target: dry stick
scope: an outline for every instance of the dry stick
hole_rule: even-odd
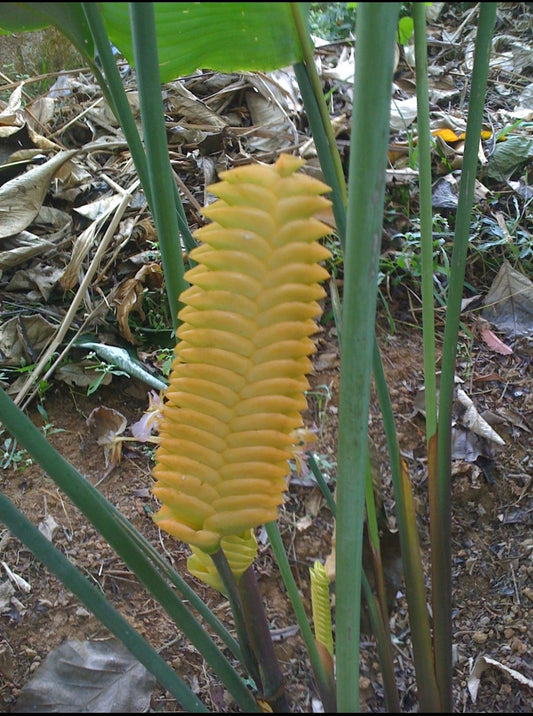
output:
[[[183,181],[179,176],[173,166],[172,168],[175,181],[178,187],[187,197],[200,217],[203,208],[195,198],[190,191]]]
[[[96,100],[93,103],[83,110],[71,120],[61,127],[54,132],[50,134],[48,138],[50,139],[63,132],[78,121],[87,114],[98,105],[102,103],[104,97],[101,97]]]
[[[107,310],[109,307],[108,299],[104,297],[85,319],[70,341],[67,344],[43,376],[41,380],[45,381],[53,374],[60,363],[68,353],[75,342],[85,329],[98,314],[102,310],[102,306],[104,303]],[[38,386],[36,386],[26,399],[24,403],[21,407],[24,410],[28,404],[32,401],[38,391]]]
[[[8,76],[1,72],[0,73],[0,77],[4,79],[8,84],[0,86],[0,91],[6,91],[12,88],[16,88],[22,82],[26,85],[35,83],[43,80],[66,75],[70,75],[78,73],[87,73],[91,72],[91,68],[87,67],[83,67],[81,68],[77,68],[70,70],[62,70],[33,76],[26,79],[13,81]]]
[[[65,336],[71,324],[88,288],[104,254],[112,240],[119,223],[132,197],[131,192],[120,189],[123,194],[123,198],[116,210],[113,218],[98,248],[86,274],[67,312],[52,341],[14,400],[18,406],[43,371],[47,363]]]
[[[24,108],[24,113],[26,113],[38,126],[43,134],[43,137],[46,131],[46,127],[42,123],[32,112],[29,108],[28,103]],[[18,87],[21,83],[25,84],[29,81],[25,80],[26,81],[20,81],[16,83],[12,83],[12,85],[1,87],[0,91],[12,87],[10,86]],[[33,101],[31,97],[22,89],[22,94],[29,102]],[[9,82],[11,82],[7,76],[0,72],[0,77],[7,80]],[[64,145],[60,146],[65,149]]]
[[[53,374],[57,367],[68,353],[78,337],[82,334],[86,327],[98,314],[102,309],[103,303],[109,309],[109,297],[104,296],[98,304],[83,321],[80,327],[55,360],[43,376],[41,380],[45,381]],[[103,175],[104,180],[108,183],[119,193],[123,193],[124,190],[109,177]],[[33,399],[38,391],[38,386],[36,386],[26,399],[21,407],[24,409]],[[128,191],[131,195],[141,182],[137,179]],[[106,269],[113,260],[113,257],[99,274],[102,276]],[[115,258],[118,251],[121,250],[127,241],[123,241],[115,253]],[[111,296],[116,292],[116,288],[111,291]],[[97,278],[96,283],[100,280]]]

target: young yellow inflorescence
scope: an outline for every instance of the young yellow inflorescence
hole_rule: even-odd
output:
[[[330,190],[324,183],[297,171],[305,162],[293,156],[281,155],[274,165],[246,165],[221,174],[222,181],[207,188],[220,199],[203,210],[213,222],[194,233],[200,244],[189,256],[197,264],[185,274],[191,286],[181,294],[180,328],[161,423],[154,475],[156,482],[153,491],[163,505],[154,518],[161,529],[209,554],[217,550],[222,539],[276,519],[278,506],[282,503],[294,437],[293,432],[302,427],[301,412],[307,407],[305,392],[309,386],[306,375],[311,370],[310,355],[316,350],[310,336],[316,332],[316,318],[322,313],[318,302],[326,293],[319,283],[329,276],[322,263],[331,253],[317,241],[331,230],[312,216],[331,205],[322,195]]]

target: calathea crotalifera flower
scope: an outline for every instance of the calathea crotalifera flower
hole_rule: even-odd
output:
[[[321,312],[319,302],[326,293],[320,284],[329,274],[321,264],[331,253],[317,241],[330,232],[329,227],[312,216],[331,205],[322,195],[330,190],[323,182],[297,171],[305,162],[291,155],[281,155],[274,165],[253,164],[222,172],[220,182],[207,188],[219,199],[203,210],[211,222],[194,233],[199,244],[189,255],[196,265],[185,274],[191,286],[182,293],[178,339],[160,423],[153,492],[163,505],[153,518],[161,529],[210,555],[218,549],[222,539],[276,519],[286,485],[295,433],[303,426],[301,413],[307,406],[305,392],[310,386],[305,375],[311,371],[310,355],[316,350],[311,337],[317,330],[316,321]]]

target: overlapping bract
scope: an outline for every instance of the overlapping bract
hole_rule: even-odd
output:
[[[302,426],[301,412],[307,407],[305,392],[309,386],[306,375],[312,369],[309,357],[316,349],[311,338],[321,311],[318,301],[326,295],[319,283],[329,275],[321,264],[331,253],[317,241],[331,230],[312,216],[331,205],[322,195],[330,190],[325,184],[302,173],[295,173],[305,162],[283,154],[274,165],[246,165],[221,174],[222,181],[208,188],[219,199],[203,210],[213,222],[194,233],[200,244],[189,256],[197,264],[185,274],[191,286],[181,294],[180,328],[160,428],[160,441],[156,456],[154,493],[163,505],[154,518],[162,530],[210,554],[217,550],[223,537],[234,535],[275,519],[285,489],[294,431]]]
[[[237,582],[242,575],[254,560],[257,554],[257,541],[252,528],[239,535],[232,535],[222,538],[220,545],[225,555],[230,568]],[[190,573],[226,596],[226,591],[221,578],[210,555],[192,545],[192,554],[187,561],[187,566]]]
[[[317,559],[310,570],[311,582],[311,592],[312,610],[316,641],[324,646],[333,658],[333,641],[329,591],[330,583],[324,566]]]

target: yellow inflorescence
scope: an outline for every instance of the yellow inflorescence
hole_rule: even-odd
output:
[[[233,535],[222,538],[220,545],[223,550],[231,570],[236,580],[238,580],[254,560],[257,554],[257,542],[253,530],[249,529],[241,535]],[[191,574],[205,582],[210,586],[222,593],[226,594],[221,578],[210,555],[204,552],[195,546],[191,546],[192,554],[188,559],[187,566]]]
[[[222,181],[207,188],[220,199],[203,210],[213,222],[194,233],[200,245],[189,254],[197,265],[185,274],[191,286],[181,294],[180,328],[161,423],[154,475],[157,483],[152,490],[163,505],[154,518],[161,529],[209,554],[217,550],[222,539],[276,519],[278,507],[282,504],[289,459],[293,456],[293,431],[302,427],[301,412],[307,407],[305,392],[309,386],[306,375],[311,369],[309,357],[315,350],[311,337],[321,310],[318,302],[326,293],[319,283],[329,276],[321,264],[331,253],[317,241],[331,230],[312,216],[331,204],[322,195],[330,190],[325,184],[297,171],[305,162],[289,155],[281,155],[274,165],[246,165],[221,174]]]
[[[312,610],[315,633],[315,639],[327,649],[331,656],[333,656],[333,644],[329,589],[330,584],[324,566],[317,560],[310,570],[311,582],[311,592]]]

